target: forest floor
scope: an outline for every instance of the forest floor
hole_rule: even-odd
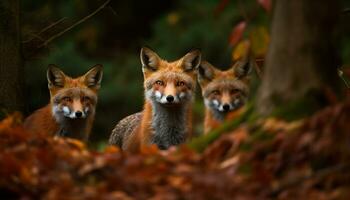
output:
[[[165,151],[160,151],[154,147],[150,147],[137,154],[124,153],[111,145],[101,152],[90,151],[83,143],[76,140],[59,138],[38,134],[30,134],[23,129],[20,118],[16,114],[0,122],[0,197],[7,199],[148,199],[298,199],[350,199],[350,111],[350,99],[322,109],[311,117],[289,122],[274,118],[259,119],[253,124],[242,123],[238,128],[222,135],[205,149],[201,154],[185,145]]]

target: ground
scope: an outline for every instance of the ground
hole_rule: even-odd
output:
[[[350,99],[322,109],[310,117],[287,122],[273,117],[261,119],[248,123],[242,123],[235,129],[222,134],[204,149],[197,149],[195,145],[185,145],[165,151],[159,151],[154,147],[150,147],[137,154],[126,153],[113,146],[106,147],[102,152],[91,151],[81,141],[27,133],[21,125],[20,116],[12,115],[0,123],[0,183],[0,193],[2,197],[28,199],[62,199],[62,195],[68,199],[233,199],[349,199],[350,174],[348,169],[350,157],[349,135],[350,125]]]

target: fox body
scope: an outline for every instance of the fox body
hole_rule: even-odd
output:
[[[145,102],[143,111],[125,118],[118,123],[112,132],[109,141],[110,144],[116,144],[124,149],[133,151],[138,149],[142,145],[156,144],[161,149],[166,149],[173,145],[177,145],[184,142],[191,136],[192,128],[192,105],[196,83],[197,75],[197,68],[200,63],[201,56],[199,51],[191,51],[179,60],[173,62],[169,62],[162,59],[154,52],[148,48],[145,47],[141,49],[140,56],[144,78]]]
[[[240,115],[242,112],[248,96],[249,90],[249,77],[248,75],[251,70],[252,61],[246,59],[242,59],[234,64],[231,68],[225,71],[221,71],[206,61],[203,61],[199,67],[199,71],[198,80],[201,88],[205,106],[204,132],[207,133],[221,125],[224,121],[233,119]]]
[[[83,76],[76,78],[72,78],[66,75],[54,65],[50,65],[47,72],[48,86],[50,93],[50,103],[46,106],[36,111],[25,120],[24,125],[30,132],[42,132],[59,136],[66,136],[87,141],[94,120],[95,110],[97,102],[97,93],[99,89],[102,78],[102,65],[97,65],[90,70]]]

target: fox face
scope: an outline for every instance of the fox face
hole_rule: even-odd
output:
[[[185,56],[178,60],[173,62],[168,62],[162,59],[154,52],[147,47],[142,48],[140,56],[143,67],[145,95],[146,99],[151,101],[151,102],[167,106],[183,104],[192,101],[193,95],[195,89],[197,73],[197,69],[200,63],[201,57],[200,52],[197,50],[189,52]]]
[[[246,60],[242,60],[237,62],[229,69],[225,71],[222,71],[216,68],[207,62],[203,61],[199,67],[199,75],[198,77],[199,83],[202,89],[202,95],[204,99],[205,106],[210,109],[215,116],[222,119],[224,115],[241,107],[246,103],[249,91],[249,74],[251,70],[252,61]]]
[[[50,65],[47,73],[48,85],[50,92],[51,101],[52,107],[52,113],[56,120],[60,122],[65,119],[83,119],[87,118],[91,115],[95,115],[95,109],[97,102],[97,92],[100,87],[101,82],[102,78],[102,65],[97,65],[90,70],[84,75],[74,79],[66,75],[60,70],[56,66]]]
[[[53,112],[56,116],[59,115],[68,118],[72,119],[85,118],[95,111],[95,107],[97,103],[97,96],[93,93],[87,89],[73,88],[68,89],[64,89],[56,94],[53,99]]]

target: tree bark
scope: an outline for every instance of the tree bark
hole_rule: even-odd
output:
[[[1,0],[0,3],[0,117],[4,117],[4,114],[10,113],[14,111],[22,111],[24,107],[23,92],[23,78],[22,78],[24,71],[23,67],[21,51],[20,32],[20,23],[19,0]]]
[[[336,1],[320,0],[275,0],[271,32],[271,41],[267,55],[265,68],[261,87],[259,88],[257,102],[257,108],[260,114],[267,115],[279,107],[313,94],[313,98],[319,98],[323,94],[325,88],[335,89],[338,84],[337,70],[337,52],[334,45],[335,39],[335,28],[340,11]],[[318,100],[321,107],[322,101]]]

